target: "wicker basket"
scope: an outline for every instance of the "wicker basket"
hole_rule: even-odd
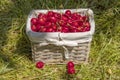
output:
[[[66,59],[64,53],[64,48],[61,46],[57,46],[50,44],[51,45],[42,46],[38,45],[41,43],[32,43],[32,57],[34,61],[34,62],[41,61],[42,61],[48,64],[64,64],[68,62],[66,61],[72,61],[76,64],[83,63],[87,63],[90,49],[90,42],[85,42],[87,43],[80,43],[79,46],[72,47],[66,46],[67,50],[68,48],[69,53],[69,57],[70,58]]]
[[[32,57],[34,62],[42,61],[47,64],[65,64],[69,61],[73,61],[76,64],[82,63],[86,63],[88,62],[88,58],[90,50],[90,44],[92,40],[92,36],[94,33],[95,26],[93,13],[92,10],[88,9],[70,9],[74,12],[76,11],[82,13],[83,15],[85,14],[89,14],[90,21],[89,21],[91,26],[91,30],[87,32],[79,33],[61,33],[57,32],[53,33],[41,33],[33,32],[30,27],[30,21],[32,17],[36,17],[33,15],[35,11],[38,15],[39,12],[45,13],[49,10],[37,10],[31,11],[31,12],[28,17],[27,23],[26,32],[31,42],[32,52]],[[61,12],[65,12],[65,8],[64,10],[54,10],[52,11]],[[40,45],[43,43],[45,43],[44,42],[49,44],[46,45]],[[59,35],[62,40],[61,42],[58,37],[59,37]],[[62,45],[58,45],[60,44],[59,43],[61,44],[62,41]]]

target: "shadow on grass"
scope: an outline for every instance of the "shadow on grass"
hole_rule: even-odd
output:
[[[15,1],[13,0],[14,1],[9,2],[11,1],[2,1],[0,4],[1,5],[3,5],[0,9],[1,10],[0,15],[0,36],[1,34],[0,39],[0,61],[1,63],[6,65],[6,63],[9,63],[8,67],[10,65],[12,68],[13,66],[16,67],[14,66],[19,64],[18,63],[14,61],[13,57],[14,55],[15,54],[28,56],[26,57],[30,58],[31,54],[30,56],[30,51],[31,51],[29,42],[27,41],[25,37],[27,35],[22,35],[25,34],[25,31],[23,31],[19,34],[18,32],[18,36],[21,35],[18,41],[17,38],[15,42],[18,44],[15,44],[15,45],[10,42],[13,40],[9,40],[14,38],[9,37],[9,35],[12,36],[16,35],[14,33],[16,30],[13,29],[13,33],[12,35],[13,19],[21,18],[20,17],[24,18],[27,14],[28,16],[29,11],[33,9],[31,8],[29,8],[29,3],[27,6],[26,3],[27,5],[27,1],[24,5],[23,3],[25,2],[23,0],[22,2],[24,2],[19,4],[19,2],[20,2],[22,1]],[[18,31],[22,28],[18,28],[18,30],[16,31]],[[28,7],[20,7],[22,6],[26,6]],[[17,27],[20,27],[20,25],[17,25]],[[14,49],[15,47],[16,45],[16,49]],[[11,29],[11,34],[10,32]],[[7,5],[4,5],[5,4]],[[27,9],[24,9],[25,8]],[[25,29],[25,26],[24,27]]]
[[[8,68],[15,68],[15,64],[17,63],[11,59],[11,56],[9,55],[9,51],[5,49],[7,49],[6,43],[7,44],[7,40],[8,40],[8,31],[9,31],[10,27],[12,25],[12,19],[9,18],[2,18],[0,19],[0,24],[1,26],[0,26],[0,64],[2,64],[2,65],[0,65],[1,68],[5,66],[8,66],[3,69],[4,70]],[[4,73],[4,71],[2,71],[2,73]],[[1,74],[1,72],[0,73]],[[2,69],[1,69],[2,70]]]
[[[23,27],[21,34],[20,32],[21,35],[17,42],[16,46],[16,50],[13,52],[16,53],[19,55],[23,55],[30,59],[31,60],[32,60],[32,56],[31,53],[32,55],[31,50],[31,44],[26,34],[25,29],[25,25],[24,28]]]
[[[61,79],[70,80],[78,80],[81,79],[77,76],[76,75],[78,74],[69,74],[66,72],[65,72],[61,75]]]

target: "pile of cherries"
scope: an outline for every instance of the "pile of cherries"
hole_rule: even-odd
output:
[[[36,17],[38,18],[32,18],[31,21],[31,27],[32,31],[37,32],[61,32],[66,33],[79,32],[83,32],[90,31],[90,27],[89,18],[87,15],[82,16],[80,13],[74,12],[69,11],[71,10],[66,10],[65,13],[61,13],[50,11],[49,10],[46,14],[44,13],[38,13],[40,14]]]

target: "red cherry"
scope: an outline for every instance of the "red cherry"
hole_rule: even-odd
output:
[[[84,26],[86,27],[90,27],[90,23],[88,22],[84,22]]]
[[[72,26],[76,26],[75,27],[79,26],[78,22],[72,22]]]
[[[43,15],[43,13],[39,13],[38,18],[41,18]]]
[[[79,15],[78,13],[73,13],[71,16],[72,20],[77,20]]]
[[[85,30],[83,26],[81,26],[79,30],[79,32],[84,32],[84,30]]]
[[[37,24],[36,27],[37,31],[38,31],[43,27],[39,24]]]
[[[72,16],[71,18],[73,21],[78,19],[77,18],[76,16]]]
[[[58,20],[54,17],[50,17],[50,21],[54,23],[58,22],[56,21]]]
[[[32,25],[31,28],[31,30],[37,32],[37,29],[35,25]]]
[[[72,16],[77,17],[79,14],[75,12],[75,13],[72,14]]]
[[[36,63],[36,67],[40,69],[42,69],[44,67],[44,63],[41,61],[40,61]]]
[[[61,18],[63,21],[67,21],[68,19],[68,17],[64,15],[63,14]]]
[[[55,32],[55,30],[51,27],[49,28],[47,28],[47,32]]]
[[[56,13],[55,11],[54,16],[55,17],[59,20],[61,18],[61,14],[60,13]]]
[[[37,24],[37,18],[32,18],[31,21],[32,24],[35,25]]]
[[[69,32],[69,28],[67,27],[62,27],[61,33],[62,32],[66,33]]]
[[[46,22],[45,27],[51,27],[52,25],[52,23],[50,22]]]
[[[46,23],[46,22],[43,18],[39,18],[38,21],[39,24],[41,25],[45,25]]]
[[[52,11],[48,11],[47,16],[49,17],[54,15],[54,12]]]
[[[74,67],[74,63],[71,61],[70,60],[67,64],[68,69],[69,68]]]
[[[84,31],[90,31],[90,27],[84,27]]]
[[[86,28],[84,27],[81,32],[86,32]]]
[[[90,27],[88,27],[87,26],[86,31],[90,31]]]
[[[77,29],[80,33],[82,29],[82,27],[80,26],[78,26]]]
[[[72,25],[73,20],[70,19],[66,22],[68,22],[68,24]]]
[[[64,26],[68,23],[62,20],[61,19],[58,23],[60,24],[58,25]]]
[[[78,15],[77,18],[77,20],[82,21],[83,21],[83,19],[81,15]]]
[[[62,30],[62,26],[59,26],[57,30],[59,32],[63,31]]]
[[[74,30],[78,27],[74,26],[70,26],[71,31],[72,30]]]
[[[66,10],[65,13],[65,15],[70,16],[71,16],[71,11],[70,10]]]
[[[77,29],[70,29],[70,32],[79,32],[79,30]]]
[[[83,21],[88,21],[88,17],[86,16],[82,16]]]
[[[57,25],[53,24],[55,25],[52,25],[52,28],[55,30],[57,30]]]
[[[40,29],[40,32],[47,32],[47,29],[48,28],[44,27]]]
[[[83,22],[82,21],[78,21],[79,26],[83,26]]]
[[[75,69],[73,68],[68,68],[67,73],[70,74],[75,74]]]

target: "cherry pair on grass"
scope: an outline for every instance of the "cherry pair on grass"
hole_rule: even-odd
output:
[[[67,73],[70,74],[75,74],[75,72],[74,63],[71,61],[70,60],[67,64]],[[40,61],[36,63],[36,67],[40,69],[43,69],[44,65],[45,64],[41,61]]]

